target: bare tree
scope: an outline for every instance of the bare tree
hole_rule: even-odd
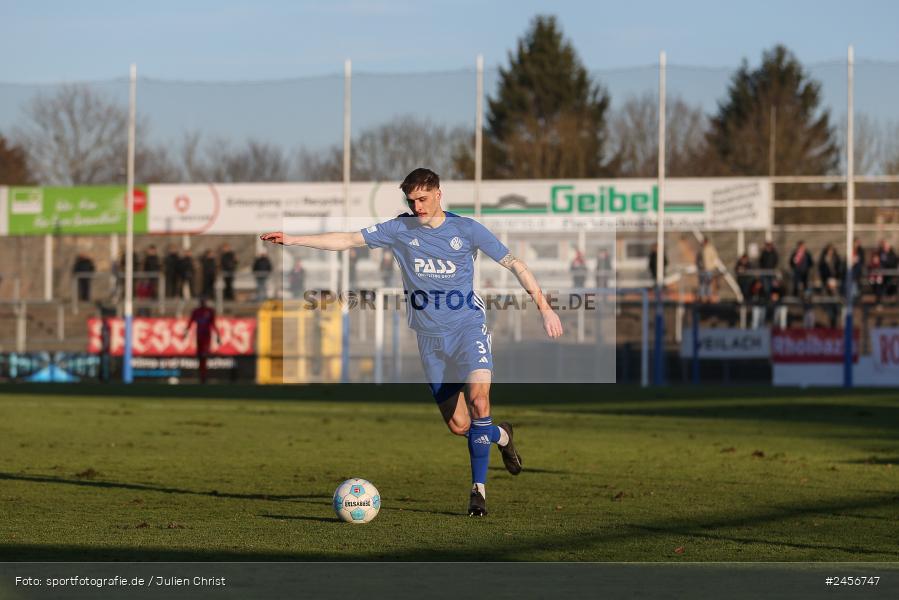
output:
[[[181,165],[184,176],[183,179],[186,182],[206,182],[210,181],[208,178],[207,167],[201,154],[201,134],[195,131],[185,132],[183,139],[181,149]]]
[[[241,146],[235,147],[225,139],[212,139],[203,144],[201,135],[197,132],[188,132],[184,137],[181,149],[181,160],[184,180],[191,182],[219,182],[224,183],[247,182],[275,182],[287,180],[289,173],[289,162],[283,150],[278,146],[265,142],[249,139]]]
[[[651,177],[657,175],[658,163],[658,104],[656,95],[649,93],[639,96],[631,96],[613,115],[610,125],[610,138],[612,153],[610,162],[619,176],[632,177]],[[682,98],[674,97],[666,103],[666,172],[673,176],[697,175],[697,162],[703,147],[708,121],[699,107],[688,105]]]
[[[16,141],[25,149],[35,179],[42,184],[70,185],[123,183],[126,179],[128,132],[128,108],[119,105],[84,84],[63,85],[54,94],[39,94],[24,109],[25,116],[23,125],[15,130]],[[167,181],[177,179],[178,172],[168,159],[164,151],[147,143],[148,124],[146,119],[140,117],[136,125],[137,145],[135,152],[136,180],[141,181]]]
[[[884,144],[882,148],[883,156],[883,170],[885,174],[899,175],[899,123],[891,122],[881,131],[884,131]]]
[[[853,147],[854,151],[855,172],[860,175],[876,173],[882,166],[884,155],[884,140],[882,136],[883,131],[877,121],[868,115],[864,114],[857,114],[855,119]],[[845,156],[846,138],[845,129],[839,130],[841,138],[841,145],[844,149],[840,156]]]
[[[283,150],[278,146],[266,142],[250,139],[242,146],[232,148],[228,143],[220,143],[210,147],[208,152],[211,169],[211,181],[226,182],[275,182],[287,180],[289,170],[288,161]]]
[[[412,169],[425,165],[448,179],[464,175],[457,170],[453,155],[454,150],[461,144],[471,144],[472,133],[464,128],[437,125],[427,120],[407,115],[395,117],[386,123],[362,131],[352,143],[352,159],[351,176],[353,180],[402,180]],[[342,179],[343,152],[341,146],[333,146],[319,153],[303,150],[299,154],[300,177],[305,180],[338,181]]]
[[[307,181],[341,181],[343,177],[343,152],[341,146],[332,146],[324,150],[317,152],[303,148],[299,152],[298,161],[299,179]]]

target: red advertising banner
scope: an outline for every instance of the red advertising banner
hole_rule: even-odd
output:
[[[844,359],[844,334],[842,329],[817,328],[813,329],[777,329],[772,332],[771,347],[772,358],[774,363],[842,363]],[[859,330],[854,330],[853,335],[853,362],[858,362],[859,338]]]
[[[197,355],[195,330],[185,340],[183,336],[188,320],[172,318],[134,318],[133,323],[132,339],[134,356],[176,357]],[[217,344],[213,336],[211,354],[222,356],[251,355],[255,353],[256,318],[243,318],[217,317],[216,324],[221,339]],[[109,319],[111,328],[111,355],[122,356],[124,349],[124,320],[120,318]],[[99,353],[102,349],[101,329],[102,323],[100,318],[90,318],[88,322],[89,338],[88,353]]]

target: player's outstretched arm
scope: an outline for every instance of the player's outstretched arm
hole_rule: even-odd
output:
[[[308,247],[323,250],[329,250],[336,251],[345,250],[355,247],[365,246],[365,240],[360,232],[336,232],[308,235],[292,236],[280,231],[261,234],[260,238],[264,241],[282,245],[294,245]]]
[[[500,260],[499,264],[510,270],[516,277],[523,288],[528,292],[540,311],[546,334],[551,338],[559,338],[564,332],[559,318],[546,299],[536,279],[524,261],[510,254],[508,254]]]

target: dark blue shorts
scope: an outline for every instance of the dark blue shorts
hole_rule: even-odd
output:
[[[418,333],[418,344],[420,355],[426,378],[436,402],[440,403],[451,397],[463,388],[470,372],[480,369],[493,370],[491,337],[485,324],[474,324],[465,326],[441,336],[431,336]]]

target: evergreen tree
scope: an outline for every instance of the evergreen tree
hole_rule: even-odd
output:
[[[500,82],[497,97],[489,99],[484,140],[484,178],[551,178],[598,177],[608,173],[602,159],[606,140],[605,123],[609,102],[608,96],[590,77],[571,44],[564,38],[553,16],[538,16],[509,57],[510,67],[500,69]],[[467,174],[471,169],[471,153],[459,153],[456,162],[458,170]]]
[[[4,137],[0,134],[0,185],[23,185],[31,183],[31,177],[28,167],[25,152],[22,147],[11,143]]]
[[[793,54],[781,44],[763,53],[761,65],[752,71],[745,62],[732,78],[727,96],[719,105],[707,136],[710,172],[721,175],[770,175],[770,160],[771,136],[774,135],[774,170],[776,175],[821,175],[835,172],[839,162],[839,150],[829,111],[819,109],[821,101],[821,84],[811,78]],[[772,110],[775,124],[772,132]]]

